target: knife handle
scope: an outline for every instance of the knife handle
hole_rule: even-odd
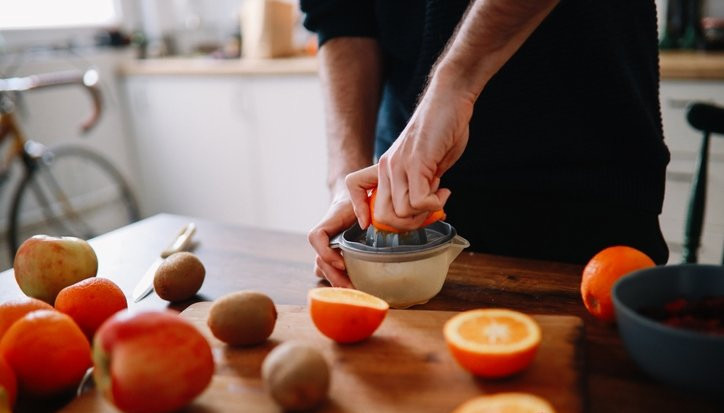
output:
[[[190,223],[183,227],[177,236],[172,243],[166,249],[161,252],[161,257],[166,258],[172,254],[178,252],[186,250],[190,246],[192,237],[196,230],[196,226],[194,223]]]

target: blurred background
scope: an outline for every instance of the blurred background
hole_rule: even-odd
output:
[[[82,136],[78,126],[92,106],[83,88],[68,87],[28,92],[14,98],[16,116],[27,137],[49,145],[72,143],[91,148],[113,163],[124,176],[138,201],[141,217],[168,212],[281,231],[306,232],[323,216],[329,201],[326,185],[326,160],[322,100],[316,70],[316,38],[303,29],[296,0],[0,0],[0,78],[20,77],[49,71],[97,69],[103,98],[103,114],[96,128]],[[684,110],[689,101],[724,102],[724,59],[719,51],[724,44],[724,1],[657,0],[662,44],[662,75],[661,100],[666,137],[673,156],[667,179],[667,195],[662,221],[672,252],[671,262],[679,261],[687,204],[701,136],[686,124]],[[711,150],[709,192],[700,262],[719,262],[724,236],[724,144],[715,138]],[[7,177],[0,182],[0,270],[12,266],[5,239],[14,189],[24,173],[17,162],[12,162]],[[7,151],[8,142],[0,142],[0,149]]]

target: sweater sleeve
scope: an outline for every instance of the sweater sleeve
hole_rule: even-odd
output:
[[[374,10],[374,0],[300,0],[301,11],[305,13],[304,26],[309,30],[317,33],[320,48],[327,40],[337,37],[377,37],[377,25]]]

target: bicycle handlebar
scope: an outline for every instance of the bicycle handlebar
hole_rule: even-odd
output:
[[[90,69],[83,72],[76,70],[61,71],[27,76],[4,79],[0,79],[0,92],[20,92],[43,88],[68,85],[82,85],[90,94],[93,104],[93,111],[89,117],[81,124],[81,131],[84,133],[88,132],[98,121],[102,108],[102,99],[100,90],[98,86],[99,77],[98,72],[94,69]]]

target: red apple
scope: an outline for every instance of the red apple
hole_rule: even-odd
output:
[[[44,301],[52,305],[60,290],[79,281],[96,275],[98,266],[96,254],[90,245],[82,239],[71,237],[54,237],[43,235],[36,235],[26,240],[17,251],[14,261],[15,278],[22,291],[27,295]]]
[[[103,324],[95,335],[93,353],[95,382],[102,394],[119,409],[126,412],[145,413],[171,412],[180,409],[194,400],[210,383],[214,370],[214,363],[209,343],[194,326],[171,311],[154,311],[136,312],[124,310],[113,316]]]

